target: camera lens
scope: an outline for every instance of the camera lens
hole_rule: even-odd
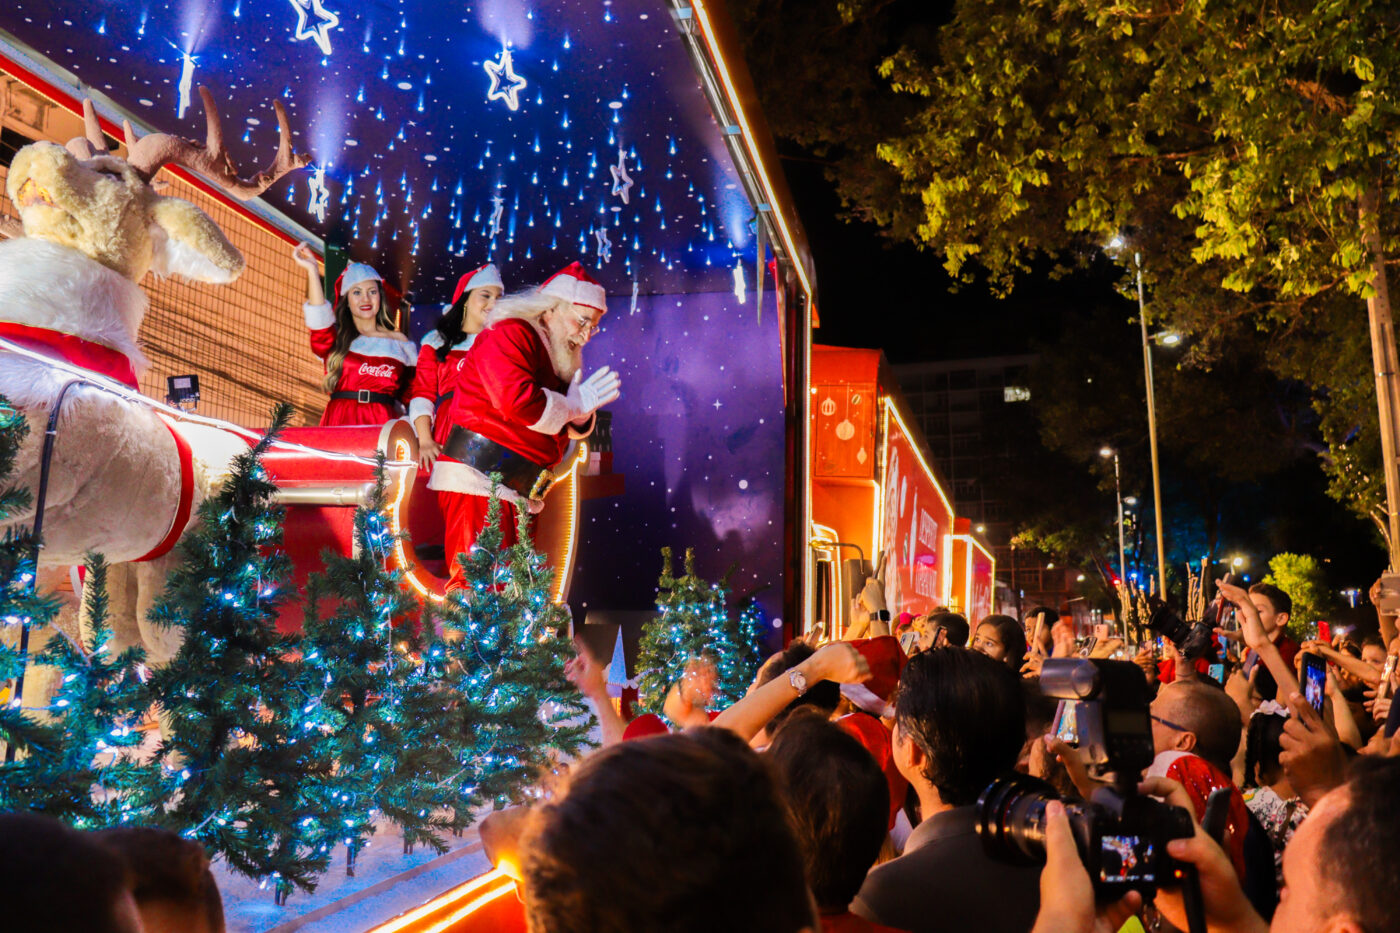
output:
[[[1003,861],[1026,865],[1043,863],[1045,858],[1045,805],[1060,796],[1047,782],[1025,775],[1017,774],[995,781],[980,796],[977,805],[977,830],[988,856]]]

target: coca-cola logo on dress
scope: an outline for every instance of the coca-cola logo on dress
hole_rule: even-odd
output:
[[[395,378],[397,374],[395,366],[391,364],[373,365],[364,362],[358,370],[358,374],[362,376],[384,378]]]

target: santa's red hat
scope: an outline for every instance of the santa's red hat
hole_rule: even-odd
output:
[[[583,306],[597,311],[606,312],[606,293],[603,287],[591,277],[580,263],[574,262],[547,279],[540,287],[540,293],[563,299],[573,304]]]
[[[457,284],[452,299],[453,306],[461,299],[462,295],[479,288],[494,287],[504,292],[503,284],[498,268],[492,263],[487,263],[461,276]]]
[[[893,717],[893,709],[890,703],[897,688],[905,657],[896,638],[889,635],[849,642],[865,659],[872,673],[872,677],[863,683],[841,685],[840,692],[854,704],[862,709],[879,716]]]
[[[662,719],[655,714],[647,713],[641,715],[634,719],[626,726],[623,736],[624,741],[634,740],[652,736],[669,734],[670,730]]]

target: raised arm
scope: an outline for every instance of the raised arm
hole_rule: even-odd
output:
[[[307,304],[318,305],[326,303],[326,296],[316,258],[308,243],[302,242],[293,249],[293,258],[295,262],[306,270],[308,279],[308,295]]]
[[[1275,679],[1279,697],[1285,697],[1292,693],[1302,693],[1294,672],[1287,665],[1277,647],[1268,637],[1256,609],[1243,588],[1222,579],[1217,582],[1220,591],[1237,609],[1242,620],[1242,628],[1246,644],[1255,651]]]
[[[748,742],[791,702],[802,695],[792,681],[798,680],[792,673],[798,672],[809,688],[822,680],[829,680],[838,683],[860,683],[870,678],[871,672],[863,656],[847,642],[832,642],[822,647],[804,661],[756,689],[721,713],[713,722],[713,726],[726,728]]]
[[[566,663],[565,675],[591,703],[599,722],[603,747],[621,742],[625,725],[608,695],[602,666],[596,662],[582,645],[578,644],[578,655]]]

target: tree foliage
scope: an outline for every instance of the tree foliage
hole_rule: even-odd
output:
[[[1324,619],[1339,606],[1327,584],[1325,572],[1320,562],[1313,555],[1281,552],[1269,560],[1269,572],[1263,582],[1275,585],[1289,596],[1293,604],[1287,629],[1296,640],[1315,637],[1318,619]]]
[[[933,42],[914,32],[884,54],[877,66],[888,90],[912,108],[897,128],[877,118],[862,126],[837,112],[828,122],[848,138],[836,176],[860,172],[871,151],[897,173],[897,185],[869,187],[863,213],[940,254],[951,275],[1006,292],[1045,255],[1062,271],[1090,264],[1114,235],[1124,235],[1125,292],[1140,261],[1152,320],[1194,338],[1186,364],[1234,372],[1240,352],[1257,353],[1278,376],[1303,382],[1313,393],[1332,494],[1372,517],[1383,493],[1364,299],[1372,294],[1373,261],[1361,208],[1372,200],[1381,256],[1391,257],[1400,243],[1400,180],[1391,163],[1400,126],[1400,9],[1376,0],[1274,4],[1195,0],[1166,4],[1144,0],[959,0]],[[765,93],[764,106],[800,116],[787,97],[823,98],[805,70],[776,74],[754,53],[760,86],[781,82],[785,90]],[[819,23],[885,23],[891,5],[880,0],[827,0],[812,17]],[[743,4],[792,29],[803,15],[764,0]],[[869,65],[872,46],[853,43],[853,62],[833,62],[842,74]],[[773,119],[780,134],[790,118]]]

